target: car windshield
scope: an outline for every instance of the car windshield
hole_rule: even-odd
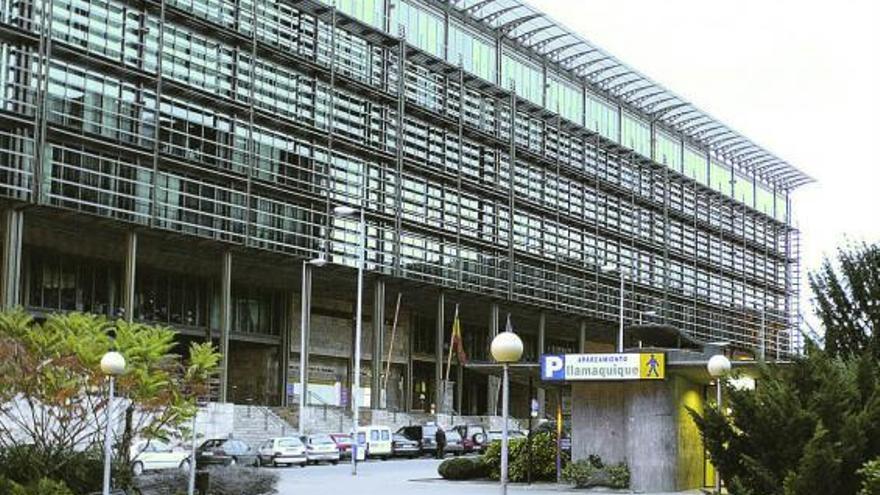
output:
[[[302,446],[301,441],[295,438],[285,438],[277,440],[277,446],[284,448],[293,448]]]
[[[204,442],[201,446],[201,448],[205,449],[210,448],[216,448],[221,446],[225,441],[226,440],[218,439],[214,439],[212,440],[208,440]]]
[[[432,438],[436,436],[437,427],[435,426],[425,426],[423,427],[422,428],[422,433],[423,437],[428,437]]]
[[[401,442],[405,441],[409,441],[408,440],[404,435],[397,433],[393,435],[394,442],[395,441]]]
[[[343,435],[339,434],[341,435],[331,435],[332,438],[338,443],[350,443],[352,438],[348,435]]]
[[[315,445],[334,444],[335,446],[335,442],[331,439],[329,435],[318,435],[310,437],[310,443]]]

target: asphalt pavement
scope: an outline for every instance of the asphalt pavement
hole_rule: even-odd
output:
[[[350,462],[343,462],[336,466],[327,465],[281,468],[260,468],[274,470],[280,474],[279,495],[353,495],[368,494],[391,495],[447,494],[452,495],[498,495],[500,491],[498,483],[479,481],[454,482],[442,480],[436,471],[440,461],[433,459],[370,461],[358,464],[358,473],[356,477],[352,475]],[[603,493],[628,493],[624,491],[606,491],[574,490],[570,486],[545,483],[531,485],[511,484],[508,491],[513,494],[545,495]],[[679,492],[674,495],[700,495],[699,491]]]

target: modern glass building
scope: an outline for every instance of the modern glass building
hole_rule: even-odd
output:
[[[467,351],[478,361],[506,313],[526,339],[526,355],[612,345],[618,319],[622,276],[624,324],[651,323],[675,328],[691,340],[729,343],[737,352],[778,358],[797,346],[798,234],[792,225],[790,192],[811,178],[527,4],[515,0],[65,0],[0,0],[0,191],[3,215],[2,303],[35,312],[83,310],[172,325],[188,339],[214,338],[228,352],[219,397],[282,404],[294,394],[300,360],[300,327],[309,335],[306,357],[315,400],[333,402],[331,388],[350,379],[354,275],[359,244],[358,221],[333,216],[333,207],[342,204],[365,209],[368,289],[365,374],[373,405],[419,410],[440,401],[439,382],[453,309],[460,305]],[[485,378],[470,377],[458,372],[457,410],[481,413],[493,407]],[[397,294],[401,294],[398,336],[390,341]],[[385,365],[376,355],[390,356],[390,385],[380,385]],[[304,260],[328,258],[329,266],[314,270]],[[380,401],[379,386],[391,389]]]

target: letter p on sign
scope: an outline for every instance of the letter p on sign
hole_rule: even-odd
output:
[[[563,381],[565,378],[564,363],[564,356],[560,355],[543,355],[541,362],[541,376],[543,381]]]

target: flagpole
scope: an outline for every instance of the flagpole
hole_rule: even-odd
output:
[[[453,327],[451,332],[450,343],[450,347],[448,355],[446,371],[445,376],[445,382],[448,382],[450,373],[452,357],[454,347],[456,328],[458,324],[458,310],[459,306],[456,303],[455,315],[453,321]],[[444,396],[445,394],[445,387],[444,389]],[[446,385],[444,382],[444,388]]]

